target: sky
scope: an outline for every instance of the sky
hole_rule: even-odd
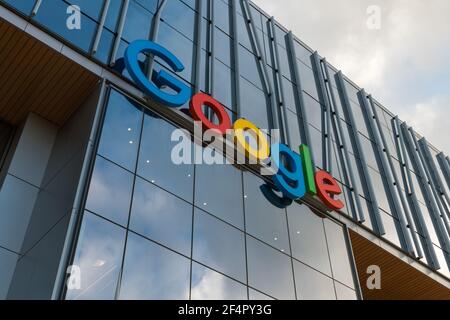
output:
[[[260,7],[293,33],[356,83],[374,96],[377,100],[411,126],[437,148],[450,155],[450,18],[450,1],[446,0],[286,0],[252,0]]]

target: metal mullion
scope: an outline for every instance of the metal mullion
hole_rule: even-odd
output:
[[[97,52],[105,24],[107,16],[109,10],[110,2],[112,0],[104,0],[104,3],[100,20],[96,33],[95,39],[91,50],[91,55],[95,55]]]
[[[429,169],[424,155],[422,152],[414,131],[410,128],[407,128],[409,132],[415,147],[418,158],[419,163],[418,164],[424,174],[421,178],[427,181],[423,181],[429,186],[428,192],[434,199],[439,211],[445,227],[447,231],[448,235],[450,235],[450,226],[448,220],[449,211],[444,200],[440,195],[438,190],[436,188],[435,184],[433,183],[432,176]]]
[[[157,8],[156,12],[153,17],[153,21],[149,34],[149,40],[156,42],[158,36],[161,17],[161,15],[164,9],[167,2],[167,0],[162,0],[159,4]],[[152,76],[153,69],[154,63],[155,58],[153,54],[150,54],[147,62],[146,69],[148,79],[151,80]]]
[[[378,133],[381,140],[382,145],[384,146],[382,151],[386,154],[387,162],[383,165],[387,168],[388,166],[393,179],[393,185],[397,191],[397,195],[400,200],[407,223],[407,227],[409,227],[410,231],[417,253],[417,258],[423,258],[423,252],[420,246],[413,219],[410,212],[407,201],[405,198],[400,186],[400,182],[395,169],[391,153],[388,147],[387,141],[384,133],[382,129],[382,125],[380,119],[376,106],[373,99],[371,95],[369,95],[368,98],[370,102],[371,108],[373,114],[373,118],[378,128]],[[402,218],[400,206],[398,204],[397,207]],[[397,205],[399,200],[393,196],[396,199]],[[393,190],[389,191],[395,194]],[[384,171],[388,171],[387,169]]]
[[[373,101],[371,98],[369,106],[368,96],[364,89],[361,89],[358,93],[362,108],[368,121],[368,127],[371,137],[375,142],[377,150],[376,154],[378,165],[380,166],[384,176],[383,182],[385,190],[392,211],[392,215],[397,219],[400,226],[400,232],[397,231],[403,249],[413,255],[415,255],[414,247],[408,232],[405,218],[402,214],[402,210],[394,188],[395,182],[393,179],[391,170],[389,170],[389,166],[385,156],[387,148],[386,141],[377,122],[377,118],[373,112]]]
[[[349,198],[353,200],[352,206],[356,205],[356,212],[353,212],[354,219],[362,223],[366,220],[362,207],[359,195],[359,190],[356,183],[355,178],[349,164],[350,164],[349,153],[345,150],[348,150],[344,137],[343,129],[341,125],[341,118],[339,110],[335,106],[337,105],[335,96],[332,87],[329,70],[326,58],[324,58],[323,61],[325,73],[327,80],[328,89],[329,97],[331,100],[330,108],[332,119],[334,119],[334,126],[335,136],[339,145],[339,154],[342,166],[344,170],[343,174],[347,184],[350,188],[352,189],[348,190]]]
[[[367,164],[360,140],[358,134],[356,125],[356,121],[353,114],[352,109],[347,92],[345,86],[343,75],[340,70],[337,74],[337,78],[338,88],[343,99],[342,103],[344,108],[346,109],[349,117],[351,130],[351,137],[353,141],[354,147],[357,152],[357,163],[359,164],[359,168],[363,176],[367,190],[369,194],[370,200],[370,211],[372,223],[374,227],[374,231],[381,236],[382,235],[386,234],[385,230],[380,213],[377,200],[375,194],[368,169]]]
[[[425,173],[420,165],[420,161],[416,152],[416,149],[412,140],[412,136],[405,122],[401,126],[401,130],[403,134],[403,138],[405,143],[409,150],[409,154],[414,167],[419,174],[419,182],[423,193],[426,199],[428,209],[432,216],[432,220],[436,233],[443,248],[446,252],[450,252],[450,245],[448,237],[445,226],[443,224],[439,210],[435,201],[428,187],[428,183],[424,181],[425,177]],[[450,265],[450,257],[446,256],[447,264]]]
[[[110,65],[113,67],[116,61],[117,55],[123,33],[124,28],[130,0],[125,0],[122,6],[121,14],[120,14],[116,37],[111,55],[110,61]]]
[[[295,79],[296,89],[295,95],[299,104],[297,108],[300,113],[302,122],[300,126],[301,130],[302,140],[304,144],[308,145],[311,150],[311,158],[313,165],[315,164],[314,155],[314,147],[311,143],[311,139],[308,126],[309,124],[308,120],[308,116],[306,112],[305,105],[301,83],[300,73],[298,68],[296,55],[295,51],[294,40],[292,32],[287,33],[288,49],[290,62],[293,67],[294,75]]]
[[[431,179],[431,183],[433,183],[435,188],[444,201],[443,200],[443,204],[447,209],[450,204],[450,200],[442,181],[438,173],[438,170],[431,154],[427,140],[423,138],[418,141],[419,148],[423,156],[424,162],[430,174]],[[447,214],[450,218],[448,210],[447,211]]]
[[[324,139],[323,150],[324,157],[323,158],[323,168],[327,171],[331,173],[332,169],[331,164],[332,164],[331,157],[331,129],[330,131],[331,122],[330,105],[325,86],[325,79],[322,71],[321,60],[319,56],[317,50],[313,55],[313,67],[318,78],[319,88],[319,93],[322,97],[322,101],[324,102],[325,106],[325,111],[321,105],[322,114],[326,116],[322,118],[326,120],[321,122],[323,126],[322,130]]]
[[[450,189],[450,167],[449,163],[446,158],[443,152],[442,152],[437,155],[438,162],[440,166],[442,173],[445,179],[449,189]]]
[[[263,85],[266,93],[270,100],[271,106],[271,118],[270,116],[271,129],[279,129],[279,122],[278,111],[276,105],[276,98],[269,81],[269,73],[268,73],[266,61],[262,53],[262,48],[259,40],[257,36],[256,28],[254,24],[252,14],[247,0],[243,0],[244,7],[243,8],[243,13],[249,27],[249,35],[251,40],[253,44],[253,48],[256,53],[258,64],[263,80]]]
[[[239,53],[238,25],[237,20],[237,6],[239,5],[238,0],[232,0],[232,9],[231,11],[232,15],[232,19],[231,24],[232,22],[233,38],[233,58],[234,80],[234,93],[235,99],[234,103],[237,116],[241,118],[241,107],[240,84],[240,76]]]
[[[40,7],[42,3],[42,0],[36,0],[31,13],[31,17],[37,16],[35,15],[37,14]]]
[[[435,270],[440,269],[440,265],[436,255],[432,241],[419,204],[412,178],[406,148],[405,141],[398,117],[394,117],[391,121],[395,137],[395,143],[399,160],[401,165],[401,169],[405,187],[408,197],[407,197],[416,226],[420,229],[419,232],[424,238],[421,238],[422,246],[426,249],[424,252],[430,266]]]
[[[203,9],[202,3],[206,0],[196,0],[196,9],[197,13],[196,28],[196,40],[195,63],[195,69],[194,82],[195,90],[196,92],[200,92],[200,84],[201,74],[200,76],[201,68],[201,56],[202,52],[201,43],[203,15],[202,9]]]
[[[274,63],[274,67],[276,75],[275,79],[276,81],[275,88],[276,88],[279,105],[282,109],[281,108],[282,115],[281,119],[283,123],[282,124],[282,141],[291,147],[291,140],[289,128],[287,107],[285,102],[284,89],[280,67],[280,62],[277,38],[275,30],[275,25],[273,16],[269,19],[270,25],[270,43],[273,51]]]

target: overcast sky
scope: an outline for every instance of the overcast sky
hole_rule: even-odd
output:
[[[448,155],[450,150],[450,0],[284,0],[252,0],[258,5],[296,35],[330,62],[394,113],[414,127],[416,131],[423,135],[434,145]],[[373,12],[367,13],[368,8],[374,5],[380,7],[381,23],[379,29],[369,29],[366,22],[375,22]]]

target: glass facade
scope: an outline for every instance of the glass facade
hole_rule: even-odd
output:
[[[283,209],[276,207],[264,196],[263,188],[267,183],[252,173],[242,171],[230,165],[172,165],[169,152],[174,145],[168,134],[177,127],[116,90],[111,89],[87,198],[73,263],[81,267],[84,273],[81,289],[67,291],[66,299],[250,299],[256,294],[278,299],[309,299],[321,297],[336,299],[335,282],[353,292],[352,298],[356,299],[355,283],[343,228],[340,224],[316,215],[307,205],[298,203]],[[320,293],[309,293],[309,286],[317,287]],[[152,145],[166,147],[152,151]]]
[[[0,0],[2,4],[28,18],[32,22],[124,79],[130,78],[125,68],[123,56],[128,45],[136,39],[153,39],[179,58],[186,68],[176,75],[157,57],[153,66],[154,70],[166,70],[195,90],[210,94],[223,104],[233,119],[247,118],[263,129],[279,129],[284,133],[282,140],[294,150],[302,143],[311,147],[315,167],[331,172],[344,191],[345,207],[341,213],[376,235],[450,278],[450,218],[448,157],[442,161],[435,149],[382,106],[252,3],[241,0],[158,0],[102,1],[68,0],[18,1]],[[108,93],[106,108],[85,199],[78,239],[71,263],[83,267],[84,273],[81,290],[67,290],[67,299],[357,299],[357,291],[344,230],[341,225],[318,214],[305,204],[296,203],[286,208],[275,206],[264,196],[265,180],[249,171],[244,171],[231,165],[174,165],[171,160],[173,130],[180,127],[112,87]],[[79,7],[82,29],[66,27]],[[0,130],[0,162],[4,144]]]

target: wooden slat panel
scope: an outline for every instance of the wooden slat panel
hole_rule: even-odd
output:
[[[357,269],[363,293],[364,299],[371,300],[450,300],[450,290],[441,284],[409,265],[360,235],[350,230],[352,246],[354,252]],[[381,268],[381,290],[369,290],[366,285],[368,276],[366,272],[368,267],[375,264]]]
[[[62,125],[76,110],[95,88],[99,82],[99,78],[87,70],[8,23],[0,19],[0,119],[15,125],[24,120],[31,111],[58,125]]]

